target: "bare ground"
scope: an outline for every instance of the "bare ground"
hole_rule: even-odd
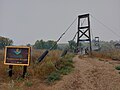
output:
[[[49,90],[120,90],[120,75],[117,70],[115,70],[113,63],[111,63],[107,61],[100,61],[96,59],[89,58],[79,59],[77,55],[74,59],[75,64],[74,62],[75,69],[72,73],[68,75],[63,77],[62,80],[58,82],[54,85],[50,87],[49,86]]]
[[[101,60],[93,58],[83,58],[81,59],[77,57],[79,56],[77,56],[73,59],[74,63],[74,67],[75,65],[74,71],[73,71],[68,75],[64,75],[62,78],[62,80],[56,82],[55,84],[51,85],[47,85],[43,83],[38,81],[39,82],[35,81],[36,84],[29,88],[22,88],[18,90],[120,90],[120,75],[117,70],[116,71],[114,66],[117,65],[117,62],[113,61],[105,60]],[[2,87],[5,86],[7,85],[2,85]],[[0,89],[2,90],[4,88]]]

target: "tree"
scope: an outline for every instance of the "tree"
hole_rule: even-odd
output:
[[[35,49],[50,49],[53,46],[55,47],[53,49],[57,49],[57,45],[55,41],[49,40],[46,42],[42,40],[37,40],[33,46],[33,48],[35,48]],[[56,45],[55,44],[56,44]],[[55,46],[54,45],[55,45]]]
[[[55,41],[49,40],[45,43],[45,49],[50,49],[51,47],[53,47],[53,49],[57,49],[57,45]],[[56,45],[55,44],[56,44]],[[55,46],[54,45],[55,45]],[[54,46],[54,47],[53,46]]]
[[[71,51],[74,51],[76,49],[77,45],[75,41],[71,40],[67,42],[69,42],[69,47]]]
[[[30,47],[32,45],[28,43],[26,46]]]
[[[2,49],[6,46],[9,46],[13,44],[13,41],[11,39],[0,36],[0,49]]]
[[[33,46],[35,49],[40,49],[40,47],[39,42],[41,41],[37,40]]]

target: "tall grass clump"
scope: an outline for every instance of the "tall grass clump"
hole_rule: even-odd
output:
[[[0,61],[3,61],[4,55],[4,50],[0,50]]]
[[[73,69],[74,68],[72,58],[75,56],[73,54],[69,54],[67,55],[63,58],[58,59],[55,63],[55,66],[56,70],[48,75],[47,80],[49,83],[53,82],[57,80],[60,80],[61,79],[61,75],[66,75],[70,73]]]
[[[115,68],[116,70],[120,70],[120,66],[116,66]]]
[[[120,60],[120,50],[114,49],[110,50],[104,51],[102,51],[95,52],[94,50],[93,55],[95,57],[104,58],[116,60]]]

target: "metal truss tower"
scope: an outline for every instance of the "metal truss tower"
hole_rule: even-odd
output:
[[[80,46],[80,43],[83,41],[88,41],[89,42],[89,46],[90,54],[92,54],[92,49],[91,42],[91,38],[90,25],[90,21],[89,14],[85,14],[83,15],[79,15],[78,18],[78,29],[77,42],[77,48],[81,47]]]

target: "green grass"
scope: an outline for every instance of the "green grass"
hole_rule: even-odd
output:
[[[59,70],[61,74],[66,75],[70,73],[73,69],[73,68],[69,66],[65,66],[63,67]]]
[[[54,81],[62,79],[61,78],[61,77],[60,73],[56,71],[57,72],[52,72],[47,78],[47,82],[50,83],[54,82]]]
[[[60,80],[61,79],[61,75],[66,75],[70,73],[73,69],[74,68],[72,58],[75,56],[71,54],[69,54],[67,55],[63,58],[60,59],[55,63],[56,71],[53,72],[49,74],[48,78],[47,76],[47,81],[50,83],[52,83],[57,80]]]
[[[30,87],[33,85],[33,82],[29,81],[26,81],[25,84],[25,86]]]
[[[120,66],[116,66],[115,68],[116,70],[120,70]]]

